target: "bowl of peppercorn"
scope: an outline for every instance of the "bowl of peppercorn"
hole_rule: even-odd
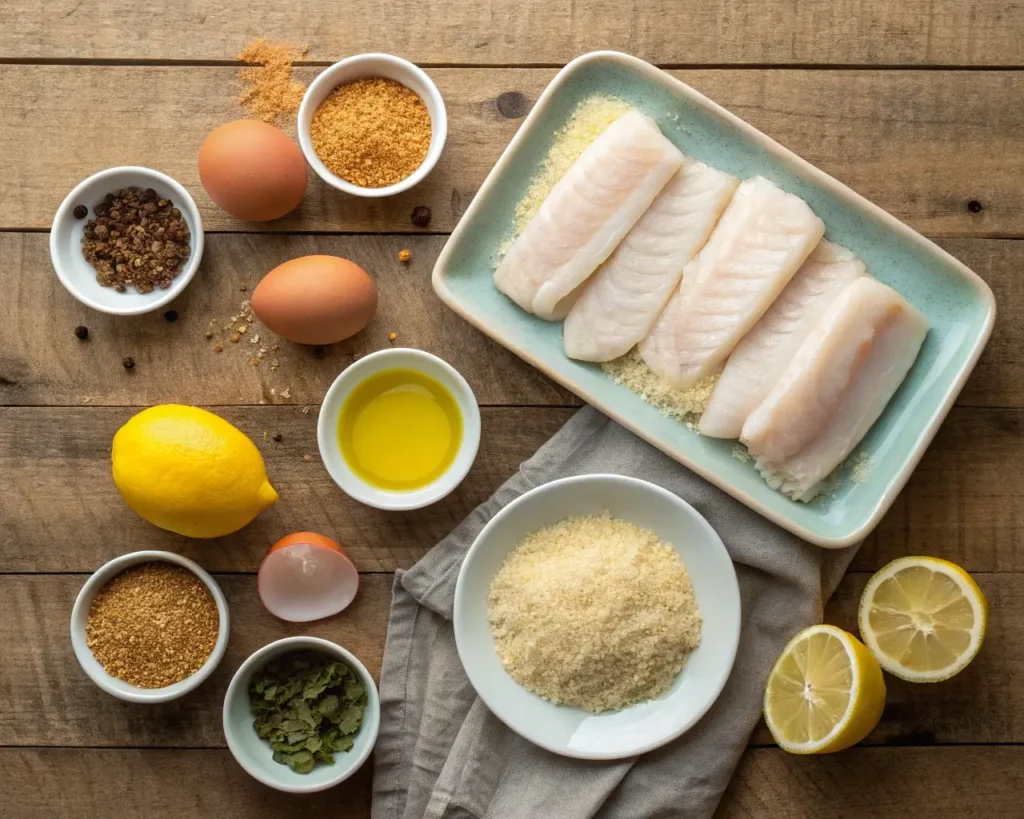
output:
[[[193,199],[182,185],[163,173],[143,167],[126,166],[109,169],[90,176],[74,188],[58,209],[50,232],[50,255],[60,283],[79,301],[99,311],[117,315],[142,314],[162,307],[181,293],[195,275],[203,253],[204,239],[201,216]]]

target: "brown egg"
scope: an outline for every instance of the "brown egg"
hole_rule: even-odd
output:
[[[278,266],[265,275],[252,294],[251,305],[255,314],[270,330],[291,341],[313,345],[334,343],[350,337],[364,328],[372,318],[377,305],[378,295],[375,283],[361,267],[343,258],[325,255],[313,255],[293,259]]]
[[[307,182],[307,164],[299,146],[281,130],[263,122],[248,120],[239,120],[219,126],[210,133],[200,148],[198,161],[200,178],[211,199],[221,208],[237,218],[248,221],[268,221],[285,215],[297,207],[303,198]]]

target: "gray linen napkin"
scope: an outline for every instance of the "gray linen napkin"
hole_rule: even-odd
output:
[[[504,485],[413,568],[396,576],[381,678],[381,728],[375,754],[372,818],[379,819],[650,819],[711,816],[759,719],[764,683],[775,657],[797,630],[821,620],[823,602],[833,592],[857,547],[831,552],[808,544],[770,523],[590,407],[581,410]],[[464,555],[483,526],[504,505],[535,486],[560,477],[608,471],[638,477],[663,486],[691,503],[720,534],[736,565],[742,600],[742,631],[736,663],[722,695],[701,721],[678,741],[638,758],[608,763],[566,759],[537,748],[504,726],[475,695],[458,658],[451,620],[456,579]]]

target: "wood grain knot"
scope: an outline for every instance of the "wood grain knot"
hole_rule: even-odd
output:
[[[514,91],[502,92],[496,99],[495,103],[498,111],[503,117],[514,119],[522,118],[529,111],[529,102],[522,93]]]

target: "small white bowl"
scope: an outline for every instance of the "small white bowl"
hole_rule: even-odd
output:
[[[480,439],[480,414],[474,393],[462,375],[443,359],[423,351],[410,348],[394,348],[376,352],[358,360],[340,374],[327,392],[320,409],[317,430],[318,446],[323,463],[334,481],[350,497],[372,507],[393,511],[419,509],[444,498],[464,479],[476,457]],[[413,491],[389,491],[368,484],[349,467],[341,453],[338,431],[338,422],[342,407],[353,389],[366,378],[376,373],[393,369],[412,369],[433,378],[449,391],[455,400],[462,417],[462,438],[459,450],[447,471],[429,485]]]
[[[561,479],[539,486],[508,504],[491,519],[473,543],[460,569],[455,594],[453,623],[458,652],[471,684],[489,709],[512,730],[548,751],[570,757],[593,760],[619,759],[646,753],[678,737],[697,723],[719,696],[731,672],[740,636],[741,608],[737,578],[730,556],[716,532],[693,507],[668,490],[638,479],[612,474],[594,474]],[[617,711],[595,715],[576,708],[555,705],[523,689],[504,668],[496,650],[488,619],[488,594],[494,577],[505,559],[526,535],[572,516],[599,514],[606,510],[616,517],[651,530],[676,550],[690,575],[702,623],[700,645],[689,657],[669,691],[659,698]]]
[[[319,638],[298,636],[278,640],[256,651],[238,669],[228,687],[223,706],[223,727],[228,746],[236,760],[249,775],[271,788],[290,793],[312,793],[332,787],[351,777],[368,758],[377,740],[380,718],[380,702],[375,682],[366,668],[352,653],[332,642]],[[258,737],[253,728],[253,719],[248,696],[248,689],[251,677],[275,657],[299,650],[315,650],[339,659],[356,672],[367,692],[367,702],[362,724],[349,752],[335,753],[335,762],[330,765],[318,763],[309,774],[296,774],[287,766],[273,761],[273,752],[268,742]]]
[[[50,253],[53,266],[62,284],[79,301],[96,310],[113,315],[138,315],[155,310],[176,298],[186,287],[198,269],[204,251],[204,235],[200,213],[193,199],[184,187],[167,175],[145,167],[123,166],[102,171],[87,178],[71,191],[57,210],[50,233]],[[183,214],[191,235],[191,252],[183,267],[167,289],[157,288],[143,295],[130,286],[124,293],[98,284],[95,270],[85,258],[81,246],[86,223],[95,218],[94,207],[102,202],[106,195],[129,187],[152,188],[163,198],[169,199]],[[77,205],[85,205],[90,212],[84,219],[74,218],[73,211]]]
[[[209,677],[221,660],[227,646],[230,625],[227,601],[215,580],[195,562],[176,554],[163,551],[140,551],[121,556],[106,563],[88,579],[76,598],[71,617],[71,640],[76,657],[84,670],[98,687],[117,698],[135,703],[159,703],[173,700],[193,690]],[[172,563],[186,568],[202,580],[215,600],[219,616],[219,627],[217,641],[208,659],[194,674],[169,686],[154,689],[140,688],[108,674],[86,644],[86,629],[90,607],[97,593],[113,578],[125,570],[138,564],[158,561]]]
[[[328,184],[346,193],[367,198],[387,197],[411,188],[423,180],[435,166],[445,144],[447,135],[447,119],[444,101],[435,84],[423,70],[409,61],[388,54],[368,53],[344,59],[325,69],[309,86],[304,96],[298,112],[298,135],[301,148],[310,166]],[[314,113],[325,98],[337,87],[357,80],[373,77],[381,77],[399,82],[417,94],[425,103],[430,116],[432,131],[430,146],[422,164],[408,177],[392,185],[378,188],[367,188],[350,183],[330,171],[317,154],[312,142],[311,124]]]

